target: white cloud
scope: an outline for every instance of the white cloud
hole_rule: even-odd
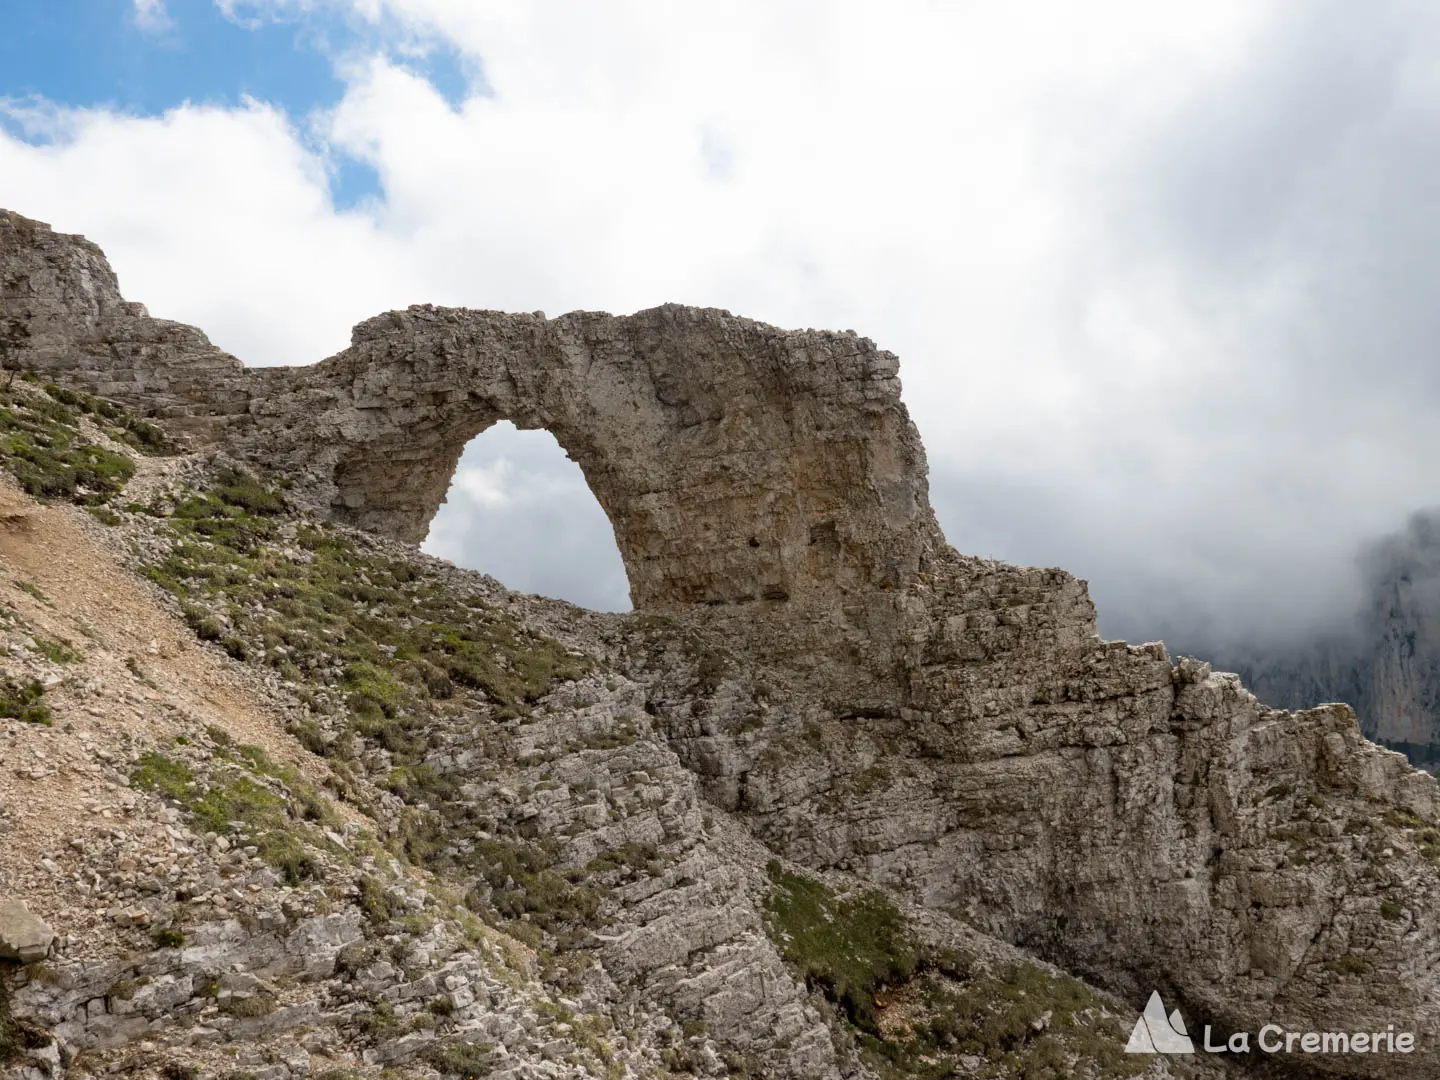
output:
[[[422,548],[429,553],[487,571],[513,589],[561,596],[594,609],[624,610],[629,608],[628,585],[611,526],[575,462],[569,460],[552,435],[543,431],[519,431],[503,420],[474,440],[465,451],[446,499]]]
[[[156,34],[163,33],[173,28],[173,22],[168,13],[165,0],[133,0],[134,18],[137,25],[146,32]]]
[[[488,508],[504,507],[513,503],[513,495],[507,482],[513,479],[513,464],[507,459],[501,458],[493,462],[479,465],[458,467],[452,483],[455,489],[477,505]]]
[[[970,5],[761,2],[707,8],[654,2],[452,3],[447,0],[237,0],[224,6],[235,19],[297,18],[324,6],[401,35],[387,54],[345,55],[345,97],[323,115],[293,118],[255,101],[235,110],[187,107],[145,120],[101,111],[46,113],[56,136],[44,147],[0,136],[0,203],[94,237],[109,251],[127,293],[160,314],[196,323],[249,363],[308,362],[345,345],[350,324],[383,309],[424,301],[518,310],[637,309],[669,300],[714,305],[787,326],[853,327],[900,355],[907,399],[927,441],[940,516],[959,547],[1066,567],[1091,578],[1110,627],[1142,636],[1181,607],[1258,626],[1315,619],[1345,591],[1348,554],[1361,536],[1386,531],[1432,497],[1440,431],[1432,422],[1437,335],[1424,285],[1438,271],[1427,126],[1440,92],[1436,20],[1421,7],[1218,3],[1180,7],[1141,2]],[[481,65],[490,93],[454,106],[408,65],[416,41],[443,40]],[[370,164],[385,186],[382,202],[338,213],[328,200],[326,161],[346,154]],[[502,467],[456,479],[471,511],[514,492]]]

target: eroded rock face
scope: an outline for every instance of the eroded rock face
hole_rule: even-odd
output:
[[[623,318],[579,312],[559,318],[418,307],[361,323],[348,350],[310,368],[245,370],[190,329],[152,320],[122,299],[96,248],[11,215],[0,217],[0,281],[8,311],[31,330],[14,348],[19,360],[168,417],[231,453],[285,469],[302,493],[340,519],[403,539],[418,539],[437,507],[465,441],[500,418],[549,429],[580,465],[614,525],[637,608],[671,615],[711,651],[666,646],[632,672],[667,739],[712,802],[733,814],[768,847],[810,867],[854,872],[1055,960],[1142,1004],[1156,987],[1225,1028],[1355,1031],[1402,1025],[1419,1032],[1416,1054],[1304,1061],[1296,1075],[1431,1076],[1440,1066],[1440,874],[1436,782],[1362,739],[1348,706],[1290,714],[1264,708],[1233,678],[1167,655],[1162,646],[1100,641],[1084,583],[1061,571],[1020,568],[962,556],[944,544],[927,501],[924,454],[899,398],[895,358],[854,335],[782,331],[717,312],[669,306]]]
[[[185,412],[209,421],[207,434],[234,450],[286,467],[341,520],[401,539],[421,541],[444,496],[464,444],[499,420],[549,429],[582,470],[614,526],[637,608],[667,611],[695,604],[777,604],[834,607],[842,596],[905,588],[940,539],[928,502],[924,450],[900,400],[897,358],[852,333],[786,332],[722,312],[669,305],[624,318],[580,311],[559,318],[423,306],[379,316],[356,327],[351,348],[311,368],[246,370],[191,328],[146,318],[142,306],[124,302],[98,248],[13,215],[0,216],[0,263],[5,267],[7,312],[31,329],[18,354],[24,364],[78,378],[103,393],[165,413]]]

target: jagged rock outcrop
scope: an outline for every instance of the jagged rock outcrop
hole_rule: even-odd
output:
[[[350,349],[311,368],[245,370],[190,329],[152,320],[122,299],[96,248],[11,215],[0,217],[0,284],[8,313],[29,330],[12,348],[15,361],[145,408],[233,455],[275,466],[334,518],[413,541],[436,510],[464,442],[498,418],[550,429],[579,463],[614,525],[638,610],[665,615],[707,647],[687,652],[678,633],[635,655],[629,668],[662,735],[708,796],[770,849],[814,869],[852,872],[1057,962],[1141,1003],[1158,987],[1222,1029],[1379,1030],[1400,1023],[1419,1033],[1415,1054],[1292,1060],[1296,1075],[1429,1076],[1440,1067],[1440,877],[1434,864],[1440,799],[1433,779],[1363,739],[1346,705],[1288,714],[1264,707],[1235,679],[1192,660],[1174,664],[1162,646],[1101,641],[1084,583],[1061,571],[1020,568],[962,556],[944,544],[927,501],[923,450],[901,402],[894,358],[854,335],[781,331],[719,312],[670,306],[622,318],[580,312],[558,318],[418,307],[360,324]]]

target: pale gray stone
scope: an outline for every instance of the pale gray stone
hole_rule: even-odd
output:
[[[10,959],[28,963],[45,959],[55,938],[55,933],[45,921],[29,911],[24,902],[16,899],[2,899],[0,903],[0,959]]]

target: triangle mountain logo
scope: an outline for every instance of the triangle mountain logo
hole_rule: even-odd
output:
[[[1156,990],[1150,997],[1142,1015],[1138,1018],[1125,1048],[1127,1053],[1193,1054],[1195,1050],[1178,1010],[1172,1011],[1167,1019],[1164,1004],[1159,994]]]

